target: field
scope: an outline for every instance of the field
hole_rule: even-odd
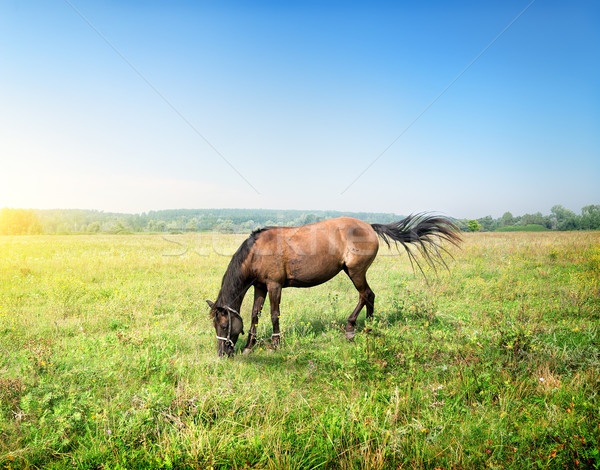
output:
[[[393,468],[600,468],[600,232],[543,233],[467,233],[461,250],[453,249],[448,271],[427,272],[428,282],[410,267],[406,254],[382,250],[369,272],[369,282],[377,295],[374,321],[366,323],[362,314],[354,342],[344,340],[343,326],[358,297],[345,274],[316,289],[284,289],[282,301],[282,346],[276,351],[269,349],[271,327],[267,305],[259,326],[259,344],[251,355],[218,360],[216,342],[205,299],[215,299],[224,270],[243,236],[203,234],[173,235],[0,237],[0,468],[139,468],[382,469]],[[247,331],[252,295],[248,295],[242,309]]]

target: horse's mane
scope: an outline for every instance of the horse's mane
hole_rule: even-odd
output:
[[[228,304],[234,303],[237,297],[247,289],[248,285],[248,281],[244,276],[242,272],[242,265],[248,256],[255,242],[262,233],[273,227],[266,227],[253,231],[251,234],[240,246],[234,254],[226,270],[222,280],[221,288],[215,303],[217,307],[232,306]],[[214,316],[215,310],[211,308],[211,316]]]

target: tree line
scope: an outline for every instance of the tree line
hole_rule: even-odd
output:
[[[506,212],[499,218],[495,219],[490,216],[464,221],[459,224],[463,230],[474,231],[538,231],[551,230],[560,231],[583,230],[600,230],[600,205],[587,205],[582,208],[580,214],[576,214],[572,211],[560,205],[556,205],[551,208],[551,213],[547,215],[543,215],[539,212],[532,214],[525,214],[521,216],[513,216],[511,212]]]
[[[249,209],[187,209],[154,211],[138,214],[126,214],[89,210],[41,210],[4,208],[0,210],[0,235],[95,233],[118,233],[160,232],[176,233],[206,231],[219,231],[225,233],[247,233],[258,228],[268,226],[296,226],[342,216],[350,216],[372,223],[388,223],[400,220],[403,216],[391,213],[352,212]],[[490,216],[477,219],[459,219],[455,222],[464,231],[556,230],[600,230],[600,205],[586,205],[578,215],[560,205],[555,205],[548,216],[539,213],[514,216],[509,212],[504,213],[502,217],[495,219]]]
[[[0,210],[0,234],[35,234],[108,233],[119,234],[145,232],[162,232],[173,233],[211,231],[219,231],[225,233],[243,233],[267,226],[296,226],[345,215],[353,217],[373,223],[389,223],[402,217],[394,214],[361,212],[349,213],[334,211],[270,210],[266,209],[187,209],[154,211],[138,214],[113,213],[93,210],[76,210],[64,209],[48,210],[14,209],[5,208]]]

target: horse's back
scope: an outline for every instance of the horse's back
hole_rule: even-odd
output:
[[[378,238],[370,224],[348,217],[342,217],[297,227],[274,227],[263,232],[255,242],[252,259],[252,266],[255,278],[260,278],[265,283],[273,282],[286,286],[312,286],[320,284],[332,278],[343,269],[367,269],[378,252]]]
[[[349,249],[353,253],[359,252],[365,255],[376,255],[379,244],[378,237],[370,224],[354,218],[346,217],[339,217],[297,227],[284,228],[283,236],[288,240],[290,246],[294,248],[297,253],[306,254],[311,253],[319,257],[326,253],[333,256],[344,258]]]

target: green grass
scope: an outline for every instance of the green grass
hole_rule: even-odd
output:
[[[62,236],[0,237],[0,469],[12,468],[240,468],[342,469],[359,468],[600,468],[600,232],[586,233],[497,233],[467,234],[462,250],[454,250],[449,272],[428,273],[429,283],[412,273],[406,257],[382,250],[368,274],[376,298],[375,320],[366,324],[362,313],[354,343],[344,340],[343,326],[358,297],[344,274],[315,289],[284,289],[282,304],[282,348],[269,350],[271,328],[267,306],[259,327],[259,343],[252,355],[219,360],[205,298],[215,299],[228,260],[244,237],[212,234],[169,236],[177,245],[157,236]],[[242,309],[247,324],[252,299],[249,294]]]

